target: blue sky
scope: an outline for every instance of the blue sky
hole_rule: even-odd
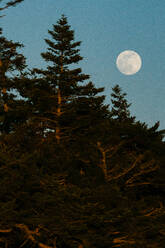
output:
[[[75,41],[81,40],[82,44],[80,50],[84,59],[80,64],[84,72],[90,75],[93,82],[97,87],[105,87],[106,103],[110,103],[110,98],[111,88],[118,83],[127,95],[127,100],[133,104],[130,109],[132,114],[136,116],[138,120],[145,122],[150,126],[159,120],[161,129],[165,129],[165,101],[164,97],[165,91],[164,79],[165,67],[165,17],[164,13],[165,7],[165,0],[24,0],[24,2],[16,7],[5,11],[6,17],[0,19],[4,32],[8,39],[22,42],[25,46],[23,53],[27,58],[27,62],[30,68],[38,66],[43,68],[45,65],[39,53],[46,51],[46,45],[43,38],[48,38],[47,30],[52,28],[52,24],[55,24],[63,13],[68,17],[68,22],[75,31]],[[142,69],[136,74],[129,76],[120,73],[116,67],[116,59],[119,53],[125,50],[133,50],[139,53],[142,59]]]

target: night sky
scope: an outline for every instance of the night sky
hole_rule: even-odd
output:
[[[110,98],[111,88],[118,83],[127,95],[128,102],[132,102],[131,113],[136,116],[138,120],[145,122],[150,126],[159,120],[161,129],[165,129],[165,102],[164,97],[165,91],[164,80],[165,66],[165,0],[23,0],[25,1],[14,8],[10,8],[2,13],[7,15],[0,19],[1,25],[4,31],[4,35],[10,40],[22,42],[25,46],[23,52],[27,59],[27,63],[30,68],[37,67],[42,68],[46,66],[39,53],[46,51],[46,45],[43,38],[50,38],[47,32],[48,29],[52,29],[52,24],[56,24],[57,20],[64,14],[68,17],[68,21],[75,33],[75,41],[83,41],[80,48],[81,54],[85,59],[79,64],[83,71],[91,76],[91,81],[98,87],[105,87],[106,103],[110,103]],[[116,67],[116,59],[119,53],[125,50],[134,50],[142,57],[142,67],[140,71],[133,75],[123,75]]]

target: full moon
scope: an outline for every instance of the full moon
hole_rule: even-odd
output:
[[[130,50],[128,50],[121,52],[118,56],[116,62],[117,67],[121,73],[125,74],[126,75],[132,75],[138,72],[140,69],[142,65],[142,61],[140,56],[139,55],[139,54],[134,51]]]

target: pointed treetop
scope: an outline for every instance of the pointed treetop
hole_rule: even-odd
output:
[[[80,41],[76,42],[74,42],[74,31],[70,29],[70,25],[68,25],[68,23],[67,19],[63,14],[62,17],[58,20],[57,24],[53,24],[53,30],[48,30],[48,32],[51,36],[51,40],[49,39],[45,39],[45,41],[49,47],[48,48],[46,53],[41,54],[43,58],[47,61],[51,62],[55,65],[63,65],[63,67],[73,63],[77,63],[81,60],[84,59],[79,55],[79,51],[81,51],[76,47],[80,46],[81,42]]]
[[[131,105],[132,104],[128,104],[127,99],[124,97],[128,94],[122,92],[121,87],[120,89],[119,85],[114,85],[116,86],[112,88],[113,93],[111,94],[112,100],[111,98],[112,106],[112,111],[111,109],[112,117],[120,121],[134,121],[135,117],[131,117],[130,113],[129,108]]]

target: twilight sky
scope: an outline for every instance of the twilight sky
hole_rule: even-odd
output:
[[[111,88],[118,83],[127,95],[128,102],[133,103],[130,109],[132,114],[136,116],[139,121],[146,122],[150,126],[159,120],[161,129],[165,129],[165,81],[164,77],[165,71],[165,0],[26,0],[16,7],[5,10],[6,17],[0,19],[0,25],[4,31],[4,35],[10,40],[22,42],[25,46],[23,52],[30,68],[38,66],[43,68],[45,65],[39,53],[46,51],[46,45],[43,38],[49,38],[47,30],[52,28],[52,24],[55,24],[63,13],[68,17],[68,21],[75,33],[75,41],[82,41],[80,50],[84,60],[79,64],[83,71],[91,76],[91,81],[98,87],[105,87],[106,103],[110,103],[110,98]],[[138,73],[128,76],[120,73],[116,66],[116,59],[120,52],[126,50],[134,50],[142,57],[142,68]]]

